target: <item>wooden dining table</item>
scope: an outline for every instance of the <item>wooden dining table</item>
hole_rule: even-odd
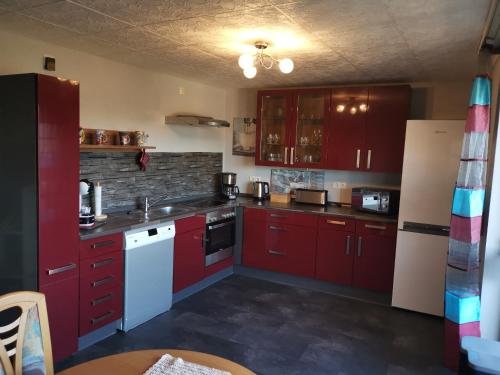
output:
[[[159,360],[163,355],[167,353],[175,357],[179,357],[186,361],[192,362],[204,366],[229,372],[233,375],[256,375],[255,373],[244,367],[234,362],[214,355],[186,350],[162,349],[153,349],[128,352],[108,356],[82,363],[58,373],[57,375],[108,375],[112,374],[127,375],[141,375]]]

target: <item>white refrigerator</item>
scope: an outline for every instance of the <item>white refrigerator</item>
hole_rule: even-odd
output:
[[[392,306],[419,312],[440,316],[444,316],[444,294],[447,259],[449,226],[451,218],[451,208],[453,193],[458,173],[465,121],[431,120],[408,120],[407,125],[401,187],[394,279],[392,301]]]

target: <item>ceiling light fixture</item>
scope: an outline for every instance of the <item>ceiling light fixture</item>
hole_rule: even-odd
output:
[[[269,55],[263,52],[268,46],[268,42],[259,41],[254,44],[257,51],[253,54],[243,54],[239,57],[238,62],[241,69],[243,69],[243,73],[246,78],[251,79],[255,77],[257,72],[257,69],[255,65],[259,64],[264,68],[268,70],[272,68],[275,63],[278,63],[279,68],[282,73],[287,74],[293,71],[294,67],[293,61],[289,58],[284,58],[280,60],[276,59]]]

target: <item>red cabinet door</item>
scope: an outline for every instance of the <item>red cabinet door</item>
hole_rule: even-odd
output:
[[[38,201],[39,273],[39,286],[67,278],[70,274],[71,268],[78,265],[79,234],[78,229],[78,201],[79,159],[78,131],[79,127],[79,86],[68,81],[62,81],[55,77],[38,75]],[[64,269],[69,271],[60,271]]]
[[[79,308],[78,287],[79,281],[78,277],[72,277],[49,284],[41,285],[40,292],[44,293],[46,298],[50,331],[53,356],[55,363],[77,351],[78,329],[78,312]]]
[[[242,262],[244,266],[259,268],[264,269],[268,269],[269,265],[266,263],[265,248],[265,231],[266,229],[265,216],[259,214],[264,214],[266,210],[250,209],[246,208],[244,212],[243,250],[242,258]]]
[[[365,132],[366,117],[368,106],[368,88],[362,88],[353,87],[351,88],[336,88],[332,90],[331,111],[331,118],[328,136],[327,159],[326,167],[329,169],[346,170],[361,170],[364,164]]]
[[[410,87],[406,85],[400,86],[378,86],[369,88],[369,108],[367,112],[365,140],[366,145],[363,157],[363,169],[367,171],[391,173],[401,173],[402,169],[406,124],[408,117],[410,102]]]
[[[354,262],[353,285],[357,287],[375,290],[382,292],[391,292],[393,284],[394,266],[396,243],[395,225],[391,224],[375,223],[370,222],[358,221],[356,231],[356,253]]]
[[[293,94],[292,90],[267,90],[265,91],[259,91],[257,95],[257,113],[256,136],[256,146],[255,165],[280,166],[290,165],[291,134],[293,114]]]
[[[203,243],[204,239],[204,228],[183,233],[177,234],[174,240],[174,264],[173,287],[174,293],[194,284],[204,278],[205,274],[205,255]]]
[[[330,229],[319,229],[318,233],[316,259],[316,278],[321,280],[334,282],[339,284],[348,285],[352,284],[353,267],[355,243],[355,234],[352,232],[348,232]]]

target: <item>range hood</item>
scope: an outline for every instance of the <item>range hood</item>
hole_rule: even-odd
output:
[[[173,116],[165,116],[165,125],[184,125],[200,127],[229,127],[230,125],[228,121],[222,120],[218,120],[211,117],[207,117],[194,115],[177,115]]]

